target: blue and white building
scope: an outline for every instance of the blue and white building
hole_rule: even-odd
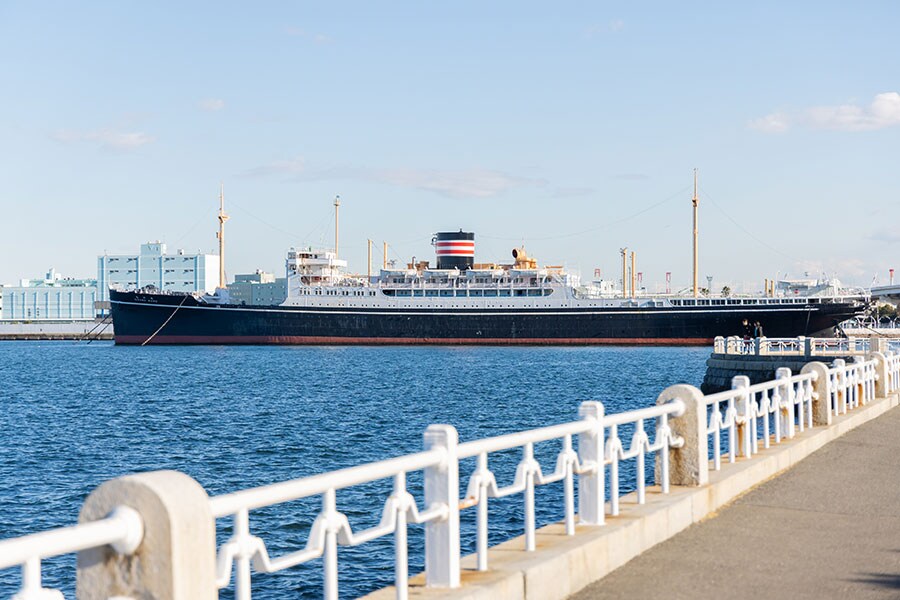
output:
[[[227,286],[229,294],[229,301],[234,304],[259,305],[281,305],[287,297],[287,278],[276,278],[274,274],[259,270],[254,273],[250,274],[239,274],[235,276],[235,281]]]
[[[93,279],[79,279],[65,278],[51,268],[42,279],[23,279],[18,286],[4,286],[2,291],[3,301],[0,310],[0,319],[18,321],[62,321],[94,319],[96,314],[95,303],[98,299],[97,281]]]
[[[142,244],[138,255],[100,255],[97,260],[97,283],[101,302],[106,302],[109,298],[108,290],[111,286],[120,289],[134,289],[151,286],[161,290],[168,290],[182,292],[214,292],[218,284],[219,256],[212,254],[186,254],[182,249],[173,254],[167,254],[167,249],[164,243],[157,241]]]

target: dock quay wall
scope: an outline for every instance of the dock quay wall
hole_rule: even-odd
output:
[[[729,390],[707,396],[691,385],[672,385],[661,392],[652,406],[608,415],[600,401],[583,401],[574,421],[489,438],[460,442],[454,426],[433,424],[424,431],[422,451],[340,470],[210,497],[197,482],[180,472],[162,471],[124,476],[102,483],[85,501],[77,525],[0,541],[0,569],[19,568],[23,577],[16,599],[61,598],[60,592],[42,587],[41,560],[77,552],[76,590],[79,598],[152,597],[179,599],[213,599],[224,588],[233,588],[237,600],[251,598],[251,579],[313,561],[322,567],[324,598],[338,598],[338,546],[358,546],[380,537],[394,538],[394,586],[374,592],[368,598],[566,598],[649,548],[702,519],[761,482],[793,465],[826,443],[897,405],[900,388],[900,354],[874,351],[854,361],[809,362],[798,374],[781,367],[772,380],[752,385],[746,376],[735,377]],[[306,541],[272,555],[260,527],[250,527],[257,510],[302,498],[318,498],[320,508],[307,518],[311,526]],[[338,507],[337,497],[346,489],[381,479],[394,482],[377,525],[359,530]],[[508,496],[521,498],[524,535],[489,548],[489,505],[493,499]],[[565,519],[539,528],[535,516],[535,487],[558,485]],[[411,522],[425,525],[425,572],[409,578],[406,530]],[[522,454],[513,481],[498,482],[491,469],[490,454],[518,448]],[[460,548],[460,511],[476,512],[476,553],[463,557]],[[560,449],[554,464],[540,465],[535,459],[535,444],[553,444]],[[415,497],[406,487],[409,472],[423,473],[424,490]],[[216,523],[227,530],[227,539],[217,544]],[[475,459],[475,470],[460,471],[465,459]],[[646,466],[655,470],[652,486],[645,480]],[[621,495],[622,482],[635,490]],[[634,476],[621,467],[635,464]]]
[[[113,328],[110,321],[98,319],[88,320],[56,321],[0,321],[0,341],[23,340],[71,340],[90,339],[113,340]]]

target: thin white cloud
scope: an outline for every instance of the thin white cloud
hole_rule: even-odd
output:
[[[304,38],[311,41],[316,44],[326,44],[332,41],[330,37],[321,33],[311,33],[300,28],[292,26],[288,26],[284,30],[288,36]]]
[[[617,18],[609,21],[609,22],[588,27],[586,31],[586,36],[589,38],[602,35],[619,33],[625,29],[625,22],[622,18]]]
[[[122,150],[131,150],[153,142],[156,138],[143,132],[124,132],[107,129],[101,129],[92,131],[58,130],[52,135],[55,140],[65,143],[92,142],[104,148]]]
[[[445,170],[393,169],[374,170],[370,172],[371,179],[401,187],[407,187],[429,191],[453,198],[488,198],[496,196],[514,188],[539,185],[544,185],[540,180],[531,179],[509,175],[498,171],[479,168],[453,171]]]
[[[258,177],[279,176],[291,181],[353,180],[380,183],[400,187],[423,190],[454,198],[488,198],[500,195],[512,189],[524,187],[541,187],[547,184],[542,180],[511,175],[495,170],[480,168],[453,170],[401,168],[371,168],[343,167],[315,170],[308,169],[303,157],[274,162],[247,170],[242,175],[246,177]]]
[[[874,231],[866,236],[867,240],[892,244],[900,242],[900,229],[894,228],[883,228]]]
[[[614,179],[628,181],[647,181],[651,180],[651,176],[647,174],[643,173],[633,173],[622,173],[611,176]]]
[[[198,104],[198,106],[201,110],[209,112],[214,112],[223,110],[225,107],[225,102],[223,99],[210,98],[202,100]]]
[[[243,177],[260,177],[286,175],[296,175],[305,172],[305,159],[301,156],[290,159],[277,161],[249,169],[241,174]]]
[[[819,277],[823,275],[830,277],[834,275],[840,278],[859,278],[863,276],[867,276],[869,272],[866,267],[866,265],[861,259],[853,258],[837,258],[826,261],[818,260],[803,260],[795,262],[794,267],[797,271],[790,276],[795,277],[801,277],[808,272],[810,277]]]
[[[795,113],[778,112],[753,120],[748,124],[750,128],[769,133],[781,133],[795,126],[817,129],[854,132],[861,131],[872,131],[900,125],[900,92],[884,92],[876,95],[870,104],[865,106],[851,103],[839,105],[811,107]]]
[[[789,117],[785,113],[777,112],[751,121],[748,125],[751,129],[767,133],[781,133],[785,131],[789,128]]]

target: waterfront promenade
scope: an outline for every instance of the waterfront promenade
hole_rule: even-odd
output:
[[[893,408],[882,416],[858,427],[815,452],[792,469],[750,491],[720,512],[647,551],[573,597],[577,600],[616,598],[774,598],[813,599],[843,597],[878,599],[900,597],[900,468],[900,408]]]
[[[742,496],[849,433],[892,411],[900,402],[900,355],[875,351],[851,361],[809,362],[797,373],[779,368],[773,380],[752,385],[746,376],[735,377],[732,389],[707,396],[691,385],[673,384],[658,393],[655,403],[614,413],[594,399],[580,403],[576,419],[491,437],[460,440],[455,426],[434,423],[425,428],[420,451],[295,479],[209,491],[185,473],[168,470],[139,473],[105,481],[87,497],[76,525],[0,541],[0,569],[18,569],[21,574],[17,600],[60,598],[53,580],[44,588],[43,563],[68,554],[77,553],[77,597],[163,597],[212,600],[224,589],[239,600],[279,595],[259,593],[259,585],[282,580],[303,563],[321,575],[321,596],[337,600],[353,582],[339,578],[338,559],[345,564],[362,556],[353,547],[375,548],[381,537],[393,551],[393,584],[372,593],[370,598],[506,598],[563,599],[601,582],[663,542],[738,506]],[[750,563],[766,565],[773,542],[751,540],[757,531],[748,518],[743,535],[725,536],[738,549],[733,571]],[[491,546],[489,533],[509,530],[496,506],[509,496],[523,508],[512,516],[521,536]],[[794,503],[798,514],[771,516],[776,531],[789,527],[784,520],[804,521],[806,503],[822,494],[814,485]],[[409,578],[416,544],[407,537],[417,523],[424,529],[424,573]],[[550,503],[560,507],[564,520],[542,526],[539,516]],[[285,524],[309,523],[307,535],[278,538]],[[267,521],[269,511],[297,501],[286,521]],[[774,554],[773,576],[794,571],[789,562]],[[380,510],[361,509],[380,480],[376,501],[384,500]],[[722,563],[713,563],[714,577],[730,577]],[[464,551],[463,535],[474,536],[474,553]],[[788,555],[805,553],[803,542],[787,548]],[[826,516],[815,523],[821,529],[835,527]],[[503,458],[512,454],[514,470],[504,469]],[[695,582],[686,575],[685,589],[695,590]],[[660,589],[670,590],[674,585],[661,578]]]

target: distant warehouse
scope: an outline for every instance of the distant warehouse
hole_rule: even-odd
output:
[[[109,296],[108,291],[110,287],[125,289],[133,289],[152,286],[159,290],[168,290],[180,292],[214,292],[218,283],[219,256],[211,254],[187,254],[182,250],[178,250],[176,254],[167,254],[165,244],[158,241],[142,244],[138,255],[98,255],[98,270],[97,283],[99,290],[99,300],[104,303],[108,302]]]
[[[0,310],[0,319],[21,321],[94,319],[95,313],[95,302],[97,298],[97,281],[92,279],[77,279],[65,278],[51,268],[42,279],[22,279],[19,286],[4,286],[2,290],[3,301]]]

